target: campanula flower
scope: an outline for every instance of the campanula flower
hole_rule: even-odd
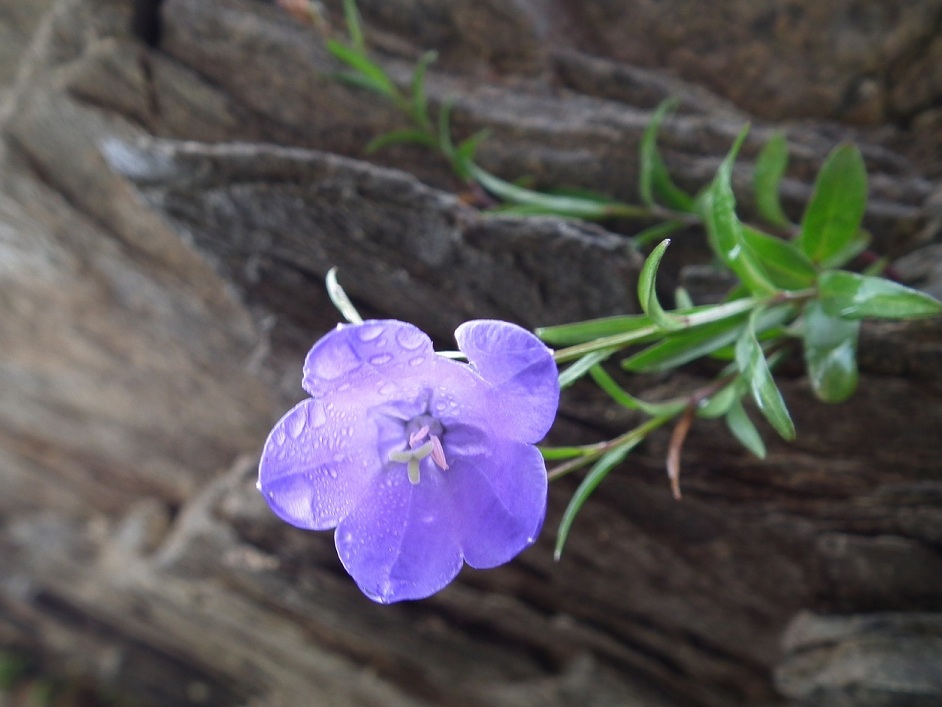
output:
[[[435,354],[429,337],[410,324],[389,319],[339,326],[316,343],[305,360],[302,385],[311,396],[290,410],[272,429],[261,457],[258,487],[275,513],[291,525],[314,530],[335,529],[335,544],[342,564],[368,598],[383,603],[425,598],[454,580],[464,562],[475,568],[491,568],[507,562],[536,540],[546,511],[547,479],[543,458],[534,445],[547,433],[555,417],[559,395],[557,369],[550,350],[528,331],[506,322],[483,320],[467,322],[456,330],[456,340],[468,364]]]

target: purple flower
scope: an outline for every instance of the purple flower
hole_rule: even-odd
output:
[[[313,530],[336,528],[335,541],[341,562],[367,597],[382,603],[425,598],[452,582],[465,561],[474,568],[491,568],[507,562],[536,540],[546,511],[547,478],[543,459],[534,445],[547,433],[556,415],[559,393],[557,370],[550,350],[528,331],[506,322],[482,320],[465,323],[455,332],[458,344],[470,363],[460,363],[434,353],[429,337],[412,325],[394,320],[378,320],[339,326],[315,344],[306,358],[302,385],[312,398],[299,403],[276,424],[263,448],[258,487],[275,513],[292,525]]]

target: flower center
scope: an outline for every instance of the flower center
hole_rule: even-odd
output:
[[[420,482],[420,462],[430,456],[435,464],[444,471],[448,468],[440,438],[444,431],[440,422],[429,415],[421,415],[408,422],[404,430],[408,436],[408,449],[401,451],[389,451],[388,458],[391,462],[406,463],[409,481],[414,485]]]

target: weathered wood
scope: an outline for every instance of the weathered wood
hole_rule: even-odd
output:
[[[515,562],[492,572],[465,571],[454,585],[425,602],[381,608],[361,597],[338,563],[330,534],[295,531],[274,518],[254,488],[255,459],[270,424],[296,399],[303,352],[337,318],[320,285],[326,268],[339,264],[343,284],[367,313],[413,320],[447,345],[456,323],[471,317],[501,317],[534,326],[634,309],[633,285],[640,259],[619,231],[638,227],[485,216],[453,194],[463,190],[438,158],[415,148],[395,148],[363,159],[362,144],[401,119],[374,97],[333,81],[323,28],[301,23],[274,5],[244,0],[165,0],[160,44],[153,50],[133,40],[131,3],[114,0],[58,0],[36,25],[16,13],[18,69],[0,74],[0,475],[6,492],[0,505],[0,641],[44,654],[156,704],[527,705],[934,704],[942,695],[939,607],[942,603],[942,473],[940,466],[942,327],[938,321],[866,326],[861,342],[862,387],[853,400],[835,408],[817,403],[797,373],[783,385],[800,434],[793,446],[771,440],[766,461],[742,453],[719,424],[697,422],[686,444],[681,504],[671,499],[662,468],[666,439],[657,435],[609,479],[580,516],[561,564],[552,562],[552,531],[576,482],[566,479],[552,489],[545,537]],[[455,132],[492,129],[479,154],[487,167],[510,179],[527,174],[546,186],[579,185],[634,199],[637,143],[654,106],[670,93],[682,94],[680,113],[665,126],[661,142],[680,182],[694,189],[707,180],[748,114],[701,88],[625,63],[615,44],[591,57],[578,49],[600,32],[601,4],[504,2],[364,2],[362,8],[382,61],[405,82],[409,60],[428,44],[443,43],[443,60],[428,84],[434,106],[455,97]],[[935,174],[894,149],[901,132],[857,133],[870,169],[873,201],[867,218],[879,250],[898,255],[940,239]],[[786,187],[786,208],[797,214],[826,150],[854,132],[831,124],[786,124],[794,155]],[[624,429],[631,415],[606,407],[590,387],[567,391],[555,438],[581,441]],[[900,272],[930,289],[938,284],[937,244],[900,261]],[[665,282],[707,259],[692,230],[665,261]],[[635,377],[632,390],[653,397],[698,384],[702,370],[666,378]],[[759,124],[746,146],[735,187],[748,210],[748,162],[776,125]]]

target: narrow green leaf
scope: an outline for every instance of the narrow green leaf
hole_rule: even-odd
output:
[[[664,330],[673,330],[679,328],[681,324],[678,319],[666,313],[661,306],[656,293],[656,276],[658,267],[665,252],[671,241],[665,238],[651,253],[646,259],[640,272],[637,289],[639,302],[642,309],[650,318],[653,323]]]
[[[427,133],[421,131],[416,129],[404,129],[390,132],[379,136],[370,141],[365,148],[368,154],[379,150],[394,144],[418,144],[434,148],[437,144],[434,138]]]
[[[865,164],[858,148],[851,144],[843,144],[833,150],[818,174],[812,196],[802,220],[801,229],[796,241],[797,246],[815,262],[822,263],[846,248],[857,236],[864,214],[867,196],[867,177]]]
[[[779,227],[786,228],[791,225],[780,204],[780,184],[788,163],[788,147],[786,137],[781,133],[775,133],[766,143],[760,152],[756,160],[753,181],[757,208],[764,219],[769,223]]]
[[[759,432],[745,410],[740,398],[736,396],[725,417],[725,420],[728,428],[737,440],[753,454],[760,459],[764,459],[766,455],[766,448]]]
[[[667,207],[684,212],[694,212],[694,199],[676,185],[670,177],[669,172],[657,149],[657,136],[666,114],[676,106],[677,99],[669,99],[662,102],[655,111],[643,134],[639,149],[640,172],[639,177],[639,192],[642,203],[649,207],[657,206],[655,196],[659,196]]]
[[[608,394],[617,403],[628,409],[641,411],[651,416],[674,415],[682,411],[687,405],[686,401],[675,401],[652,403],[641,400],[633,396],[622,388],[599,364],[589,369],[589,374],[602,390]]]
[[[748,131],[748,125],[739,135],[729,153],[718,169],[714,179],[709,188],[703,192],[700,198],[700,206],[708,234],[708,240],[713,250],[753,293],[772,294],[778,290],[745,241],[742,225],[735,211],[736,204],[731,183],[733,164]]]
[[[454,160],[458,166],[456,169],[459,175],[466,179],[472,178],[472,167],[477,149],[481,142],[489,136],[490,132],[488,129],[482,129],[459,143],[455,149]]]
[[[616,349],[612,348],[592,352],[583,356],[560,373],[559,378],[559,382],[560,388],[565,388],[571,385],[586,374],[592,368],[598,364],[609,358]]]
[[[579,344],[614,335],[650,329],[652,324],[650,318],[645,315],[619,315],[570,324],[535,329],[535,334],[545,342],[554,346]]]
[[[748,323],[743,329],[736,343],[736,364],[748,384],[753,397],[759,409],[777,432],[786,440],[793,440],[795,436],[795,429],[782,396],[774,382],[761,346],[756,337],[757,324],[760,310],[756,310],[750,317]]]
[[[856,354],[860,325],[860,320],[846,320],[826,313],[819,301],[810,301],[805,308],[803,318],[803,342],[804,356],[810,381],[816,396],[824,402],[837,403],[849,398],[856,388],[858,377]]]
[[[740,377],[714,394],[703,404],[697,409],[697,415],[702,418],[709,419],[714,419],[726,415],[733,403],[739,400],[744,392],[744,388],[741,377]]]
[[[345,21],[350,38],[353,45],[361,54],[365,54],[365,42],[358,11],[355,0],[343,0],[343,6]]]
[[[429,116],[425,86],[425,80],[428,66],[437,59],[437,51],[427,51],[419,58],[413,71],[411,82],[411,109],[413,119],[425,130],[430,130],[432,124]]]
[[[819,280],[819,291],[823,312],[844,319],[878,318],[905,319],[933,316],[942,313],[942,303],[925,293],[891,281],[881,277],[867,276],[840,270],[823,272]]]
[[[820,264],[821,268],[828,269],[842,267],[854,259],[861,253],[867,249],[872,239],[871,234],[864,229],[860,229],[854,237],[846,246],[830,256],[822,260]]]
[[[784,290],[799,290],[811,287],[817,276],[817,270],[813,262],[791,242],[763,233],[743,224],[742,232],[745,243],[775,286]]]
[[[623,361],[622,366],[629,370],[637,372],[657,372],[677,367],[718,350],[735,342],[739,338],[747,319],[745,313],[722,320],[702,325],[670,334],[665,338]],[[793,306],[779,306],[762,311],[756,325],[759,332],[777,326],[792,316],[794,311]]]
[[[339,60],[353,68],[363,76],[363,80],[360,85],[392,98],[396,93],[396,87],[383,69],[357,50],[335,40],[328,40],[326,45],[328,50]],[[346,74],[341,74],[345,80],[351,81],[351,77]]]
[[[686,225],[679,221],[665,221],[646,228],[632,237],[634,245],[639,250],[644,248],[652,242],[661,240],[672,233],[682,228]]]
[[[656,206],[653,190],[654,176],[659,159],[656,142],[659,130],[667,113],[675,108],[677,104],[677,99],[667,99],[657,107],[643,133],[639,148],[639,163],[640,167],[639,180],[639,195],[643,204],[650,207]]]
[[[692,309],[694,305],[693,301],[688,291],[683,286],[678,286],[675,290],[675,307],[678,309]]]
[[[630,451],[640,443],[642,437],[638,437],[623,445],[616,447],[605,454],[593,465],[589,472],[584,478],[570,500],[559,525],[554,553],[555,560],[559,560],[573,523],[576,517],[584,504],[608,473],[624,459]]]
[[[587,450],[583,447],[546,447],[540,446],[538,448],[545,461],[552,461],[565,460],[585,456],[587,455]]]

